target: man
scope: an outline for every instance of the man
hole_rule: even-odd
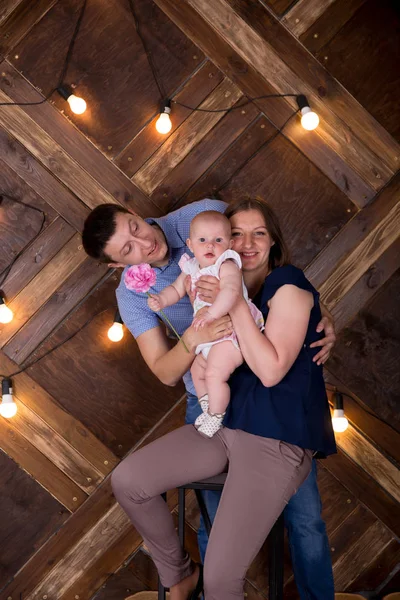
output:
[[[205,199],[188,205],[161,218],[144,220],[137,215],[117,205],[107,204],[96,207],[86,219],[82,237],[85,250],[92,258],[108,263],[113,267],[124,267],[148,262],[155,268],[157,279],[153,289],[157,292],[173,282],[181,272],[178,263],[183,253],[189,251],[186,245],[191,220],[199,213],[208,210],[225,211],[226,203],[216,200]],[[232,332],[229,316],[220,318],[196,333],[191,326],[193,312],[189,298],[185,297],[176,304],[163,310],[181,337],[189,351],[180,342],[172,347],[159,316],[148,308],[146,296],[128,290],[123,283],[123,273],[116,294],[121,317],[135,338],[145,362],[162,383],[174,386],[182,377],[188,394],[187,402],[186,423],[192,423],[201,412],[189,370],[195,356],[194,352],[197,345],[206,341],[213,341]],[[321,503],[317,484],[315,460],[308,478],[289,502],[284,512],[285,522],[288,532],[295,580],[302,600],[334,600],[334,589],[329,546],[324,523],[321,517]],[[335,340],[333,324],[326,315],[318,327],[319,332],[325,329],[325,338],[318,343],[322,348],[315,359],[322,364],[327,359]],[[211,519],[215,516],[220,496],[213,492],[205,492],[205,499]],[[198,536],[200,552],[203,560],[207,543],[207,536],[202,522]]]

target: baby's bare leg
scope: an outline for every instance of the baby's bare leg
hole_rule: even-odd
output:
[[[191,374],[196,392],[199,399],[207,393],[207,390],[205,378],[205,374],[207,363],[201,353],[196,356],[196,357],[192,365],[191,370]]]
[[[230,397],[230,389],[227,383],[230,376],[236,368],[242,364],[243,358],[239,349],[235,347],[231,341],[226,341],[213,345],[208,355],[205,373],[205,378],[209,402],[209,413],[224,413],[229,403]]]

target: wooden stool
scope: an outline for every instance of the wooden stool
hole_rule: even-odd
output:
[[[382,600],[400,600],[400,592],[393,592],[395,593],[391,593],[385,596],[384,596]]]
[[[282,513],[272,528],[268,537],[269,581],[269,600],[283,600],[283,578],[284,556],[284,522]],[[185,490],[194,490],[199,507],[208,536],[210,535],[212,525],[201,491],[206,490],[217,491],[222,492],[227,474],[225,473],[204,480],[183,485],[178,490],[178,535],[183,548],[185,539]],[[158,600],[165,600],[166,591],[159,580]]]
[[[365,600],[365,597],[358,594],[346,593],[335,593],[335,600]]]

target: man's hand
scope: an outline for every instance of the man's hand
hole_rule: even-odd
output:
[[[161,298],[158,294],[153,294],[148,298],[147,302],[149,307],[152,311],[157,312],[161,310],[163,306]]]
[[[315,342],[310,345],[311,348],[317,347],[321,347],[321,350],[314,356],[313,361],[319,365],[324,364],[328,359],[330,355],[331,350],[336,342],[336,337],[334,325],[334,321],[325,315],[321,320],[317,326],[317,332],[322,332],[324,329],[325,337],[320,340]]]

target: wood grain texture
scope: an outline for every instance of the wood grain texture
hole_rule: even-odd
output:
[[[400,563],[400,546],[397,540],[392,540],[376,557],[368,566],[368,568],[361,572],[358,577],[354,580],[348,588],[349,592],[353,592],[357,590],[374,590],[380,587],[382,582],[386,580],[388,584],[392,574],[394,575]]]
[[[223,117],[224,113],[216,113],[194,112],[176,132],[172,134],[159,150],[154,154],[134,176],[133,180],[146,193],[151,194],[154,190],[166,177],[189,153]],[[238,88],[226,78],[208,97],[198,108],[210,110],[217,110],[221,108],[228,108],[234,105],[242,95]]]
[[[33,2],[30,0],[3,0],[0,9],[0,56],[6,56],[12,49],[32,28],[52,7],[56,4],[57,0],[37,0]]]
[[[92,259],[87,258],[57,289],[49,299],[3,348],[3,352],[18,364],[25,363],[29,357],[37,348],[68,315],[76,306],[88,296],[93,289],[100,285],[103,280],[108,277],[108,266],[100,263],[94,263]]]
[[[19,402],[17,414],[13,418],[13,427],[75,483],[87,494],[94,491],[103,478],[102,474],[92,465],[61,435],[53,430],[44,420],[39,417],[22,402]],[[14,395],[18,398],[17,394]]]
[[[273,92],[305,92],[322,117],[323,124],[318,131],[306,135],[297,127],[288,129],[286,134],[307,154],[314,145],[305,142],[319,138],[324,151],[312,154],[311,159],[359,206],[365,205],[373,196],[373,190],[381,188],[383,172],[389,173],[382,162],[382,174],[378,165],[375,128],[380,126],[365,112],[361,115],[359,105],[347,94],[316,64],[310,65],[310,57],[304,49],[286,29],[278,24],[261,5],[253,3],[235,4],[235,11],[250,12],[252,17],[246,14],[247,21],[251,19],[252,28],[223,2],[213,2],[209,11],[207,2],[193,4],[190,0],[177,6],[169,0],[156,0],[169,15],[245,93],[253,97]],[[257,105],[276,126],[281,126],[295,106],[289,100],[256,101]],[[386,150],[380,148],[381,156],[392,165],[389,170],[396,170],[400,154],[394,141],[381,127],[380,132],[385,140]],[[214,40],[217,31],[219,40],[210,45],[209,40]],[[349,114],[355,117],[349,129]],[[355,130],[362,139],[354,137]],[[226,27],[226,18],[232,26]],[[293,63],[289,69],[287,62]]]
[[[257,152],[233,178],[219,192],[220,197],[227,201],[249,195],[259,195],[270,203],[276,211],[282,225],[283,234],[288,243],[294,264],[304,268],[325,246],[345,224],[351,216],[354,206],[329,180],[320,173],[312,163],[281,135],[279,135]]]
[[[44,344],[39,348],[38,357],[78,331],[76,336],[29,369],[29,374],[55,398],[63,408],[89,429],[113,454],[122,457],[146,434],[183,393],[183,386],[167,387],[160,383],[144,363],[134,339],[126,329],[124,338],[117,345],[107,338],[107,331],[113,320],[115,309],[115,291],[117,276],[99,286]],[[93,320],[80,332],[82,325],[95,316]],[[85,348],[85,360],[82,361],[82,348]]]
[[[54,398],[25,372],[13,377],[13,389],[20,400],[50,427],[61,436],[105,477],[118,462],[117,458],[81,423],[70,414],[63,410]],[[16,371],[15,364],[0,351],[0,370],[3,375],[10,375]]]
[[[318,290],[343,260],[356,250],[357,246],[364,240],[370,231],[374,230],[395,206],[398,201],[400,190],[400,173],[391,180],[388,185],[380,194],[375,197],[374,201],[361,211],[359,211],[335,237],[330,243],[307,268],[306,275]]]
[[[338,561],[334,562],[333,568],[335,583],[335,589],[344,590],[358,577],[359,573],[375,560],[377,554],[382,553],[392,540],[392,537],[383,524],[377,521],[363,534],[354,542],[348,552],[344,553]]]
[[[338,34],[343,26],[348,22],[357,11],[367,0],[335,0],[311,25],[304,33],[300,35],[300,40],[307,49],[315,54],[326,44]],[[328,66],[324,55],[320,57],[322,63]]]
[[[336,0],[299,0],[284,16],[281,21],[296,37],[300,37],[300,35],[305,33],[311,26]]]
[[[90,545],[82,544],[82,538],[90,542],[93,536],[98,536],[101,542],[102,536],[101,529],[97,524],[108,514],[119,524],[124,523],[116,508],[115,500],[112,494],[109,476],[99,486],[78,511],[73,514],[65,525],[59,530],[57,535],[50,538],[39,549],[9,583],[0,595],[0,600],[5,600],[10,596],[22,594],[24,598],[29,598],[38,589],[42,587],[44,580],[53,589],[57,584],[57,580],[52,578],[54,567],[62,561],[68,569],[75,561],[75,550],[81,557],[84,552],[84,560],[88,567],[98,559],[101,564],[101,552],[107,552],[108,548],[104,545],[99,544],[94,550]],[[167,433],[183,423],[185,407],[185,395],[175,405],[143,438],[135,447],[136,449]],[[121,561],[121,565],[141,543],[141,538],[134,532],[134,545],[130,542],[125,546],[127,554]],[[105,528],[105,536],[109,539],[118,539],[118,524],[112,529],[111,523],[111,529]],[[109,576],[109,572],[101,570],[95,576],[103,580]],[[79,580],[81,573],[76,572],[73,577],[71,583]],[[86,597],[81,589],[82,598],[91,598],[90,591]],[[176,495],[171,498],[175,503],[172,509],[176,506]],[[126,534],[124,529],[121,536],[123,541]],[[67,585],[66,581],[61,572],[62,582]],[[131,529],[128,523],[127,530]]]
[[[399,143],[400,139],[400,108],[396,99],[400,91],[400,76],[398,66],[400,55],[400,47],[398,33],[400,25],[400,16],[397,5],[390,0],[368,0],[340,30],[335,37],[319,50],[317,56],[326,66],[332,74]]]
[[[364,470],[376,481],[398,502],[400,501],[400,470],[391,462],[349,423],[348,429],[343,434],[337,433],[335,434],[337,445],[356,463]]]
[[[144,127],[114,160],[117,165],[131,178],[150,157],[174,132],[193,111],[174,103],[173,102],[171,116],[172,128],[170,134],[165,135],[159,134],[155,128],[155,123],[159,116],[158,114],[147,124]],[[174,100],[185,104],[189,106],[197,108],[222,80],[223,75],[213,64],[206,60],[199,70],[192,74],[188,81],[186,81],[183,87],[178,93],[173,95]]]
[[[282,85],[281,77],[288,76],[282,80],[293,87],[293,93],[301,88],[324,121],[316,131],[326,143],[331,144],[339,155],[343,156],[348,164],[356,168],[360,174],[365,173],[365,179],[373,188],[378,189],[383,186],[375,180],[386,171],[385,164],[393,175],[398,169],[400,164],[399,145],[383,127],[365,110],[358,103],[307,51],[303,46],[258,3],[254,4],[249,0],[222,0],[217,4],[225,3],[232,7],[242,23],[246,23],[246,37],[241,31],[237,42],[243,44],[245,38],[247,51],[247,34],[249,42],[260,37],[268,42],[269,50],[274,55],[278,55],[282,63],[276,66],[270,75],[266,63],[260,65],[259,70],[276,83],[277,87]],[[352,140],[350,146],[358,147],[362,155],[352,158],[353,148],[345,148]],[[368,164],[368,154],[372,161]],[[252,55],[256,54],[252,48]],[[381,140],[375,138],[383,136]]]
[[[14,311],[15,316],[12,322],[0,328],[0,343],[2,347],[51,296],[57,289],[86,259],[86,255],[81,244],[81,240],[80,235],[76,234],[60,250],[53,260],[44,267],[14,299],[10,304],[10,308]]]
[[[143,216],[153,216],[159,213],[157,207],[150,202],[136,186],[99,151],[66,117],[52,106],[49,101],[38,106],[26,106],[22,109],[70,156],[112,196],[120,203],[137,211]],[[0,80],[0,88],[16,102],[34,102],[42,99],[42,95],[6,60],[0,66],[1,75]]]
[[[161,99],[130,11],[128,3],[112,0],[105,2],[96,0],[88,5],[75,46],[73,58],[66,77],[67,83],[75,83],[88,104],[87,112],[80,117],[72,114],[62,97],[53,97],[54,101],[104,153],[111,157],[119,153],[148,121],[158,112]],[[82,3],[78,0],[65,0],[57,3],[15,49],[19,59],[12,59],[14,64],[37,87],[49,94],[58,80],[65,56]],[[204,58],[202,52],[171,23],[153,2],[146,0],[137,0],[134,5],[141,25],[141,32],[147,43],[166,97],[170,96],[197,67]],[[51,43],[52,54],[46,57],[46,69],[42,69],[35,56],[44,54]]]
[[[332,309],[332,314],[335,320],[335,328],[337,332],[344,328],[358,313],[361,307],[365,305],[390,278],[400,266],[400,236],[365,272],[359,279]]]
[[[74,234],[74,229],[61,218],[57,217],[38,237],[33,243],[29,245],[18,260],[14,264],[2,287],[7,299],[10,300],[16,296],[39,272],[55,255],[59,250],[60,247],[68,242]]]
[[[8,491],[0,495],[0,511],[5,518],[0,519],[0,536],[2,552],[2,558],[0,568],[0,589],[10,581],[12,577],[29,559],[35,552],[36,548],[41,546],[66,521],[68,514],[64,507],[47,493],[44,489],[22,470],[8,457],[0,450],[0,477],[1,489]]]
[[[390,247],[397,239],[400,235],[400,202],[398,202],[374,229],[370,230],[367,236],[345,260],[339,264],[337,268],[330,276],[320,287],[321,301],[331,310],[370,267],[377,261],[384,251]]]
[[[180,205],[208,197],[219,192],[222,187],[227,184],[230,179],[269,141],[276,131],[275,129],[263,115],[258,120],[249,126],[227,151],[204,173],[185,194],[179,204]]]
[[[23,436],[14,425],[14,419],[7,420],[2,418],[0,421],[0,429],[1,437],[0,446],[3,451],[11,458],[27,473],[59,502],[71,512],[73,512],[87,499],[87,494],[66,475],[52,462],[33,445],[30,440]],[[18,409],[22,403],[17,400]]]
[[[170,173],[162,182],[160,186],[153,192],[151,198],[166,209],[170,209],[172,198],[180,199],[191,186],[226,151],[257,117],[260,111],[254,106],[250,105],[227,114],[209,133]]]
[[[0,148],[2,161],[1,165],[6,165],[17,174],[17,181],[22,180],[51,207],[61,215],[65,221],[78,230],[81,231],[85,219],[88,214],[89,210],[82,202],[63,185],[28,152],[24,146],[7,133],[4,129],[0,127]]]
[[[391,531],[397,537],[400,531],[400,518],[398,508],[398,503],[377,484],[366,472],[339,450],[338,454],[328,458],[324,462],[324,466],[351,494]]]
[[[400,319],[398,298],[400,297],[400,270],[397,271],[366,306],[362,308],[358,316],[341,331],[335,348],[330,359],[329,370],[341,380],[375,413],[400,432],[400,421],[398,407],[398,400],[400,392],[400,376],[398,366],[398,358],[400,350]]]

